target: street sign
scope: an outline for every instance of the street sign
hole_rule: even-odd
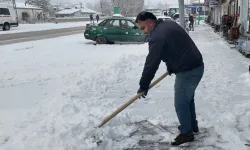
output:
[[[201,12],[201,8],[197,7],[196,10],[197,12]]]
[[[196,8],[198,6],[190,5],[186,5],[183,7],[188,8]]]

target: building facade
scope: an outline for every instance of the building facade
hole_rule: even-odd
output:
[[[250,2],[250,0],[206,0],[208,3],[207,8],[208,6],[209,12],[209,23],[215,25],[220,25],[222,24],[223,16],[226,16],[231,17],[232,25],[233,26],[240,26],[239,29],[240,29],[240,33],[242,36],[246,36],[248,35],[249,27],[249,12],[250,6],[249,8]]]
[[[64,9],[60,11],[59,10],[56,14],[56,17],[88,17],[92,14],[93,15],[99,14],[99,13],[93,10],[85,8],[67,8],[65,9]]]
[[[214,28],[215,32],[218,32],[223,37],[231,44],[234,44],[237,49],[243,54],[248,57],[250,57],[250,40],[249,42],[250,36],[250,0],[206,0],[207,4],[210,4],[208,5],[206,6],[210,9],[209,15],[206,21],[209,24]],[[212,6],[211,3],[212,3],[214,4]]]
[[[16,2],[16,8],[18,19],[18,20],[22,22],[22,21],[26,21],[31,22],[37,20],[43,20],[44,18],[43,9],[36,6],[30,5],[23,2]]]

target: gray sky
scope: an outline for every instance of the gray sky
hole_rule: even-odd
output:
[[[145,0],[145,3],[149,2],[147,3],[151,4],[155,4],[159,2],[161,2],[166,3],[166,2],[171,5],[172,4],[177,5],[178,4],[178,0]]]

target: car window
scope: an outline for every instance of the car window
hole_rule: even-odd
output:
[[[127,22],[126,20],[121,20],[121,27],[123,28],[127,28],[128,27]]]
[[[101,26],[105,26],[105,25],[107,21],[108,20],[105,20],[103,21],[97,25]]]
[[[107,22],[105,24],[106,27],[112,27],[113,26],[112,23],[113,25],[113,20],[107,20]]]
[[[120,27],[120,25],[119,20],[114,20],[113,22],[113,26],[116,27]]]
[[[128,27],[130,28],[132,28],[136,25],[130,21],[126,21],[128,22]]]
[[[107,27],[120,27],[120,25],[119,20],[108,20],[105,25]]]
[[[121,24],[122,28],[132,28],[136,25],[130,21],[125,20],[121,20]]]
[[[9,9],[5,8],[0,8],[0,15],[10,15]]]

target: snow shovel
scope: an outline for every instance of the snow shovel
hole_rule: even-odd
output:
[[[103,120],[101,124],[98,127],[100,128],[101,127],[114,117],[119,113],[122,111],[131,104],[135,101],[141,96],[145,93],[143,92],[141,93],[140,93],[131,98],[129,101],[120,107],[114,112]],[[166,72],[152,83],[150,84],[149,89],[151,89],[153,87],[168,75],[168,72]]]

